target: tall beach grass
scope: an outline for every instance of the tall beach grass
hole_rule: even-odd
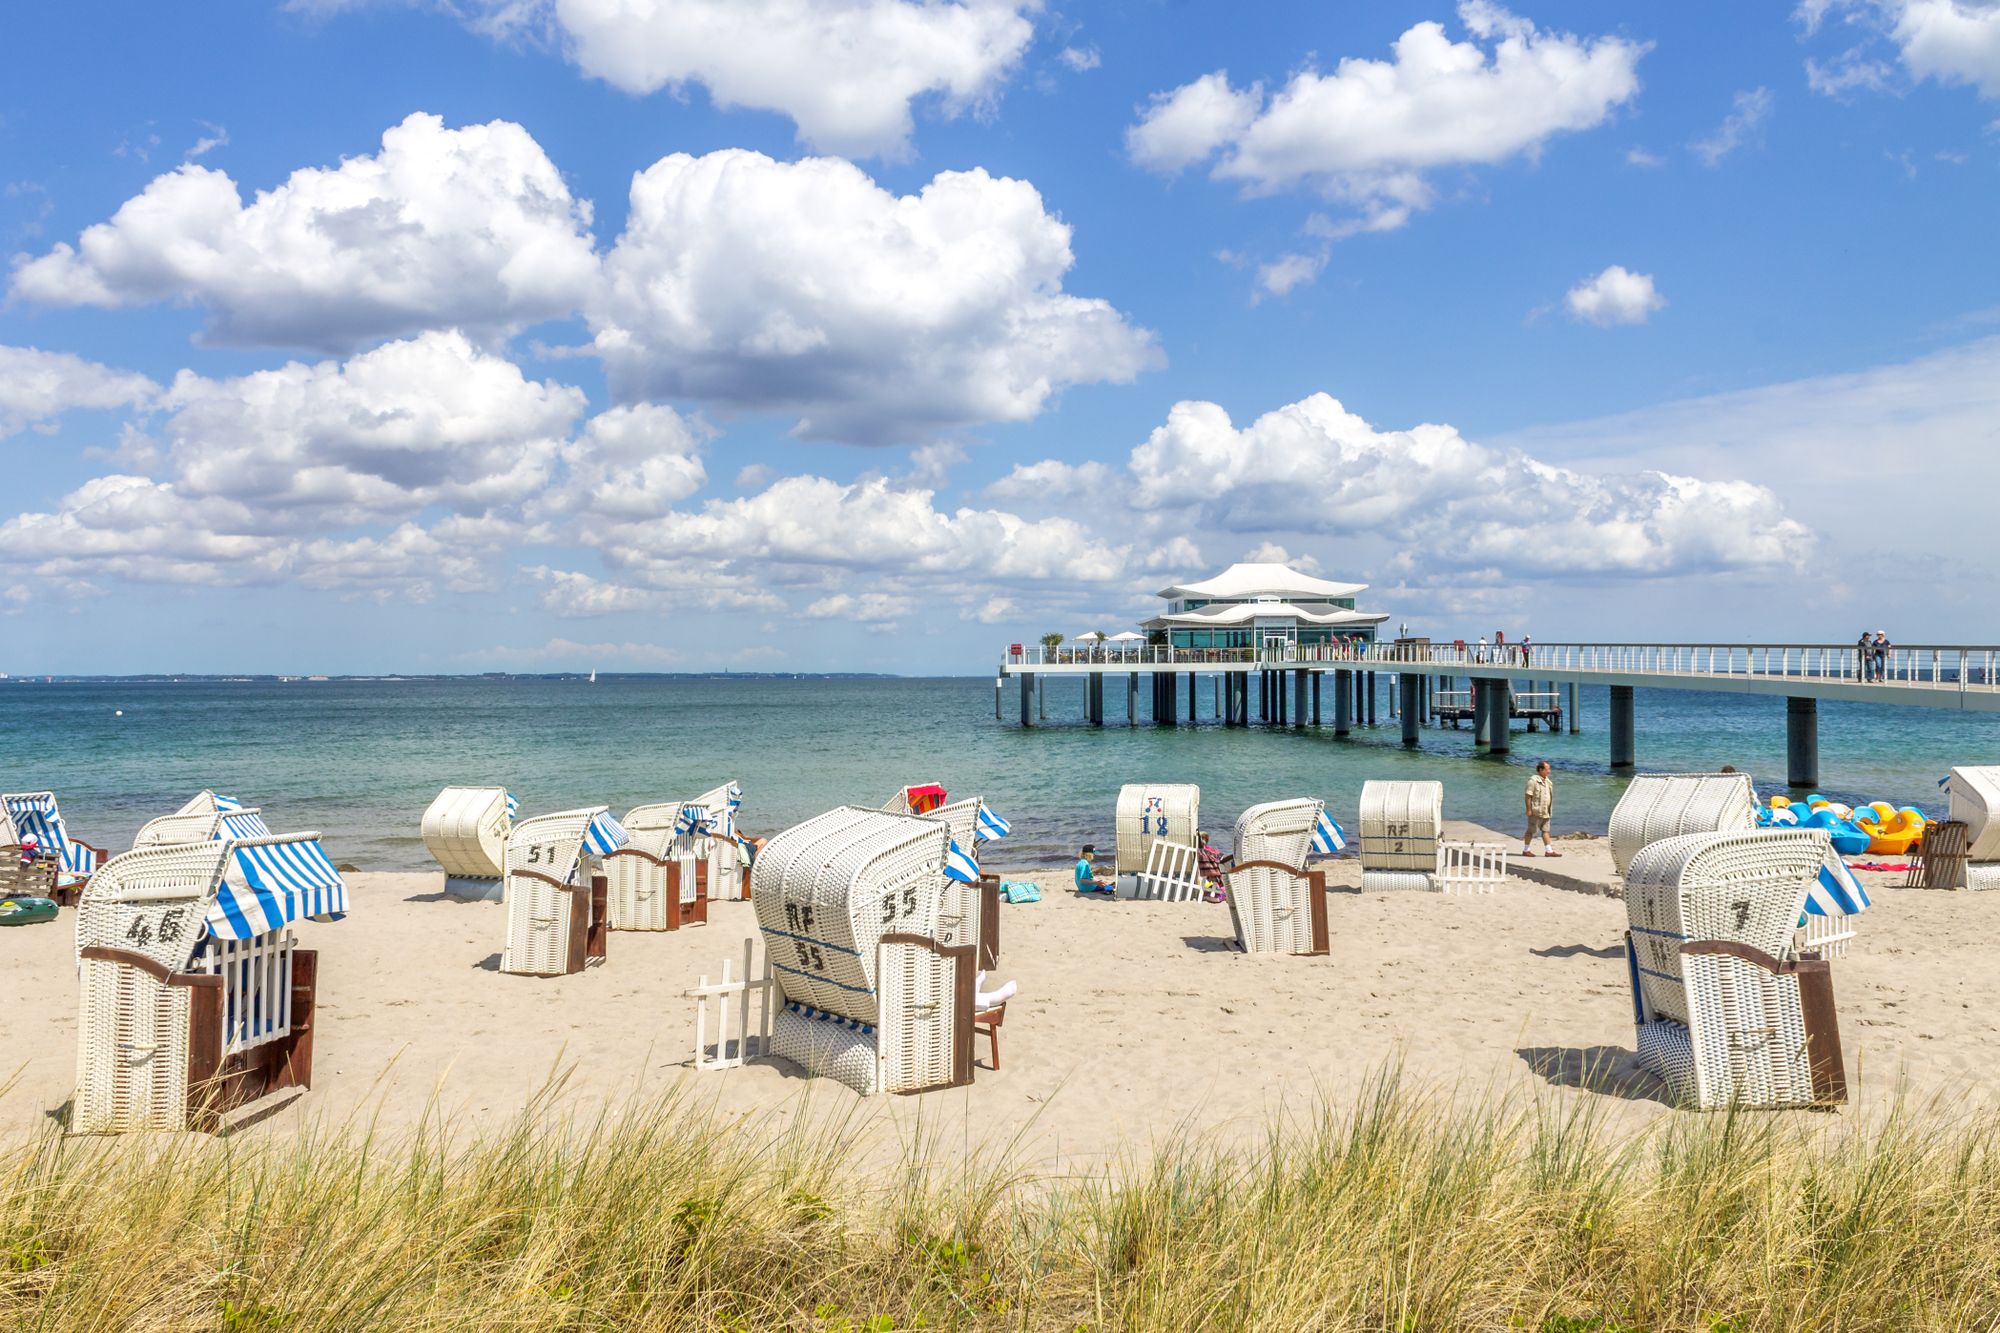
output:
[[[454,1137],[435,1122],[393,1138],[359,1127],[226,1138],[34,1139],[0,1156],[0,1320],[9,1328],[146,1330],[717,1329],[1385,1330],[1894,1330],[1992,1328],[2000,1317],[2000,1166],[1993,1115],[1899,1110],[1869,1124],[1827,1115],[1678,1114],[1635,1136],[1612,1133],[1586,1098],[1459,1100],[1409,1087],[1390,1074],[1354,1103],[1288,1116],[1247,1145],[1188,1134],[1081,1175],[1030,1171],[1008,1144],[967,1155],[925,1139],[885,1168],[856,1123],[798,1114],[791,1128],[715,1120],[681,1097],[616,1106],[579,1123],[539,1100],[503,1135]]]

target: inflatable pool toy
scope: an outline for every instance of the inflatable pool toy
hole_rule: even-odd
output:
[[[1882,802],[1877,802],[1856,812],[1853,823],[1870,837],[1867,852],[1879,855],[1903,856],[1922,839],[1926,825],[1925,816],[1914,808],[1893,809]]]
[[[20,896],[0,899],[0,926],[13,926],[31,924],[55,920],[58,914],[57,904],[52,900],[44,897]]]

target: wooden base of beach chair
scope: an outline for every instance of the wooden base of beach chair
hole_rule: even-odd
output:
[[[989,971],[997,965],[1000,954],[1000,877],[996,874],[982,874],[977,887],[980,895],[980,937],[977,942],[978,954],[978,968]]]
[[[578,896],[570,914],[570,933],[567,971],[573,973],[582,971],[590,961],[606,959],[609,929],[608,906],[608,880],[600,871],[591,875],[587,885],[572,886],[571,891]]]
[[[170,973],[165,966],[137,952],[91,945],[79,952],[83,960],[112,962],[138,969],[170,987],[184,988],[190,993],[187,1013],[186,1128],[206,1132],[220,1130],[224,1116],[260,1098],[294,1087],[311,1087],[318,958],[315,950],[293,949],[290,954],[290,1026],[286,1037],[224,1055],[225,981],[219,974]]]
[[[1004,1001],[998,1006],[975,1013],[973,1017],[974,1034],[983,1034],[989,1040],[990,1056],[989,1068],[997,1071],[1000,1067],[1000,1052],[999,1029],[1004,1021],[1006,1005]]]

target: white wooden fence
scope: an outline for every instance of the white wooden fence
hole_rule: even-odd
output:
[[[1150,844],[1146,869],[1137,876],[1137,897],[1150,900],[1183,901],[1199,899],[1205,887],[1199,871],[1199,849],[1170,842],[1161,837]]]
[[[1441,843],[1438,870],[1434,878],[1436,890],[1443,893],[1490,893],[1507,878],[1507,844],[1455,842]]]
[[[291,1033],[292,953],[297,941],[290,933],[271,932],[248,940],[211,939],[194,966],[210,975],[219,975],[224,979],[223,1054],[228,1055],[284,1038]]]
[[[757,958],[758,940],[745,941],[741,973],[732,977],[732,959],[722,961],[720,979],[712,983],[706,975],[684,994],[696,1001],[694,1052],[694,1069],[701,1071],[735,1068],[768,1051],[771,1028],[773,999],[777,992],[769,964]],[[714,1017],[715,1049],[713,1057],[708,1054],[712,1001],[716,1010]]]

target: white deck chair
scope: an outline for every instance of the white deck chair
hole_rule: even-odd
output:
[[[79,1133],[215,1127],[226,1111],[283,1088],[310,1086],[317,971],[315,952],[298,948],[287,926],[299,918],[335,920],[347,910],[346,885],[312,832],[279,837],[165,845],[131,851],[107,861],[85,890],[77,925],[80,999],[76,1090],[70,1128]]]
[[[1128,784],[1122,787],[1116,804],[1114,875],[1141,874],[1149,867],[1151,844],[1159,838],[1183,846],[1196,846],[1201,827],[1199,813],[1200,787],[1189,784]]]
[[[1702,1109],[1826,1105],[1846,1100],[1845,1077],[1828,963],[1817,955],[1795,951],[1795,933],[1826,862],[1828,836],[1821,830],[1766,830],[1689,834],[1653,842],[1635,854],[1625,877],[1627,944],[1639,1063],[1662,1078],[1682,1102]]]
[[[1321,956],[1330,952],[1324,873],[1304,869],[1325,806],[1315,798],[1300,798],[1254,805],[1243,812],[1236,823],[1233,839],[1233,863],[1227,874],[1228,902],[1238,944],[1245,951]]]
[[[501,896],[500,880],[506,844],[518,812],[518,802],[505,788],[494,786],[474,787],[457,786],[444,788],[425,811],[419,830],[428,851],[446,874],[445,892],[461,899],[494,899]]]
[[[772,837],[755,861],[753,900],[781,1004],[772,1023],[772,1052],[816,1074],[830,1075],[861,1093],[914,1092],[971,1082],[976,952],[970,945],[947,947],[937,939],[950,832],[934,820],[843,806]]]
[[[558,976],[581,971],[591,959],[605,958],[608,927],[608,893],[595,877],[602,858],[626,844],[628,835],[606,808],[599,806],[533,817],[515,825],[506,844],[502,877],[507,931],[499,970],[515,975]]]
[[[1749,774],[1643,774],[1633,778],[1610,816],[1609,839],[1615,869],[1622,877],[1638,850],[1653,841],[1689,833],[1739,831],[1756,827],[1756,799]]]

